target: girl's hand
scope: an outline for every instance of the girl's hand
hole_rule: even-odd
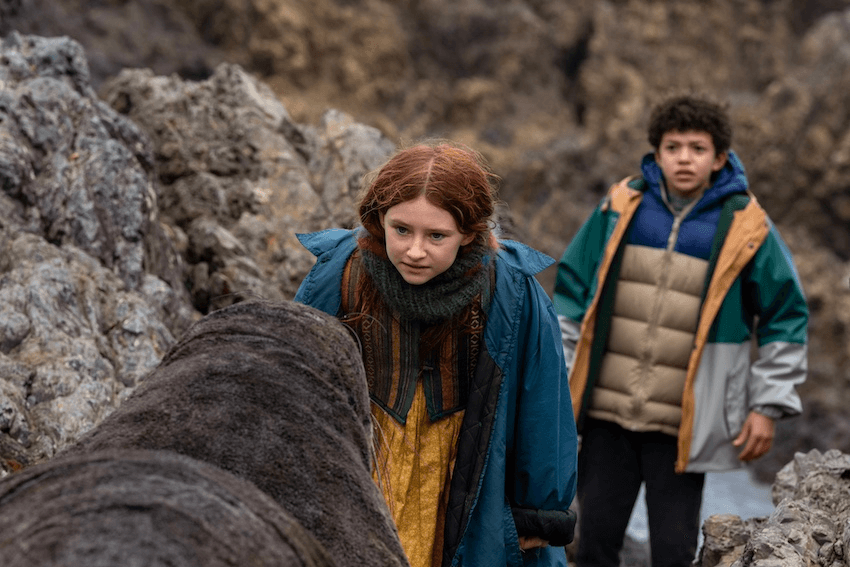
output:
[[[530,549],[547,547],[549,542],[538,537],[527,537],[519,536],[519,542],[521,550],[525,551]]]

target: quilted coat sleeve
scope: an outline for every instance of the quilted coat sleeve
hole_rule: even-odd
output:
[[[513,514],[520,536],[540,536],[554,545],[564,545],[572,540],[575,515],[569,510],[576,488],[577,436],[561,342],[560,330],[552,303],[534,278],[528,276],[526,300],[521,309],[519,327],[518,369],[513,469]]]

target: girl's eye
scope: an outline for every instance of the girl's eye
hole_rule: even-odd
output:
[[[397,226],[395,229],[396,232],[400,235],[404,235],[408,232],[406,227],[401,226]]]
[[[432,233],[431,238],[436,241],[437,241],[441,240],[445,238],[445,235],[440,233]]]

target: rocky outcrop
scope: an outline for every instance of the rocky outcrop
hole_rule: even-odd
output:
[[[27,231],[37,233],[53,244],[75,246],[115,273],[130,290],[142,287],[145,274],[151,274],[174,286],[180,283],[181,273],[180,262],[159,221],[158,195],[152,179],[153,158],[150,144],[136,125],[110,108],[97,97],[90,84],[86,56],[80,45],[69,40],[28,37],[12,34],[2,42],[3,61],[0,76],[4,88],[0,97],[0,110],[3,114],[0,177],[5,197],[17,203],[3,223],[7,232]]]
[[[850,456],[834,449],[823,453],[812,449],[809,453],[799,453],[777,473],[772,489],[772,499],[776,509],[769,517],[745,519],[730,515],[711,516],[703,526],[704,543],[696,562],[699,567],[728,567],[807,566],[840,567],[850,564]]]
[[[144,451],[114,451],[53,460],[30,468],[0,482],[0,562],[7,567],[46,567],[64,565],[85,565],[91,567],[122,565],[221,567],[332,567],[339,564],[297,521],[254,485],[214,466],[173,453]]]
[[[148,136],[155,150],[154,166],[161,193],[160,211],[187,264],[187,282],[195,307],[203,313],[252,296],[268,299],[291,298],[314,257],[299,245],[294,234],[334,226],[352,227],[355,223],[354,201],[363,174],[381,164],[395,147],[376,130],[357,123],[344,114],[330,110],[316,127],[297,125],[269,88],[238,66],[222,64],[207,81],[193,82],[174,77],[162,77],[145,70],[126,70],[105,85],[101,94],[110,105],[137,124]]]
[[[805,453],[799,453],[777,473],[771,488],[771,496],[775,509],[769,516],[746,518],[731,514],[717,514],[708,517],[702,526],[702,542],[693,567],[845,567],[850,564],[850,464],[850,455],[834,449],[823,453],[815,449]],[[627,539],[621,557],[621,567],[647,567],[651,564],[648,542],[638,543]]]
[[[5,470],[34,462],[55,454],[56,450],[73,441],[105,417],[159,361],[174,339],[166,321],[161,300],[173,297],[175,291],[153,276],[146,277],[141,290],[128,290],[119,278],[92,258],[73,246],[57,247],[46,242],[42,237],[29,233],[5,234],[0,251],[2,258],[0,297],[0,435],[9,452],[3,452]]]
[[[106,95],[117,111],[96,95],[89,82],[85,53],[69,38],[50,39],[12,34],[0,46],[0,317],[0,474],[47,459],[82,435],[120,405],[194,320],[207,312],[251,297],[278,300],[291,297],[314,258],[295,241],[294,233],[353,224],[353,198],[361,176],[388,155],[394,146],[375,129],[357,123],[342,113],[329,111],[318,126],[295,125],[271,90],[237,66],[223,65],[204,83],[154,76],[148,71],[125,71],[111,85]]]
[[[12,35],[2,42],[0,72],[0,242],[0,432],[5,470],[44,459],[91,427],[119,404],[125,392],[153,368],[192,316],[182,282],[181,261],[160,222],[150,145],[139,129],[96,97],[88,81],[85,55],[78,43]]]

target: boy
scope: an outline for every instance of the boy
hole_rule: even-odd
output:
[[[790,254],[769,218],[749,190],[743,166],[730,147],[732,131],[724,108],[701,97],[679,96],[664,101],[651,112],[648,139],[655,151],[642,158],[642,176],[628,178],[614,185],[571,242],[559,263],[554,297],[570,372],[571,397],[581,438],[578,475],[579,535],[577,566],[618,566],[624,535],[641,483],[645,483],[652,567],[689,566],[696,553],[705,472],[735,468],[766,453],[772,444],[775,419],[800,413],[802,404],[794,388],[805,380],[808,309]]]

